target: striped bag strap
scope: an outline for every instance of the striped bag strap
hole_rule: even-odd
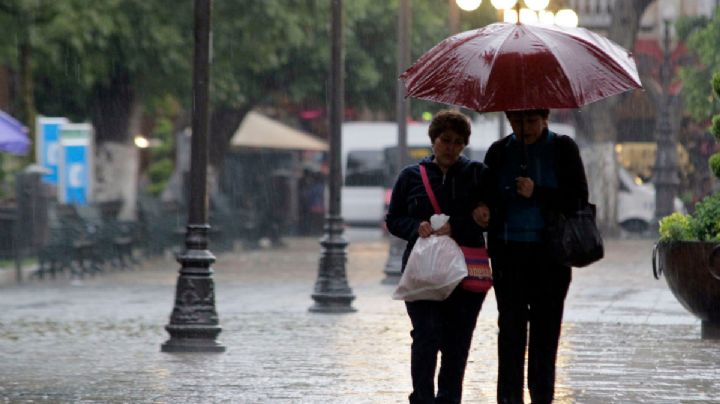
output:
[[[442,212],[440,208],[439,204],[431,187],[425,166],[423,164],[419,164],[420,174],[427,194],[434,209],[436,214],[441,214]]]

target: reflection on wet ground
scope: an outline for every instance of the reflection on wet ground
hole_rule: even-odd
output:
[[[348,276],[356,298],[354,315],[320,315],[307,312],[317,267],[317,240],[295,239],[287,250],[269,250],[220,256],[215,268],[219,312],[223,328],[220,339],[228,349],[224,354],[168,354],[159,352],[172,303],[177,264],[171,261],[154,262],[137,271],[109,274],[74,284],[64,280],[0,289],[0,402],[265,403],[404,403],[410,389],[409,360],[409,324],[402,303],[388,298],[394,287],[380,284],[387,248],[383,241],[359,241],[349,247]],[[673,298],[663,281],[653,280],[649,266],[650,241],[632,240],[626,243],[609,243],[609,257],[595,267],[577,270],[567,304],[566,319],[558,362],[557,403],[711,403],[720,396],[720,342],[700,340],[700,325]],[[494,298],[489,296],[480,317],[466,375],[464,397],[466,403],[494,403],[497,360]]]

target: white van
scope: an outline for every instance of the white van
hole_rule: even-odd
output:
[[[644,233],[651,229],[651,225],[655,219],[656,192],[653,183],[644,183],[638,180],[622,166],[618,165],[618,169],[619,189],[617,203],[617,209],[618,223],[623,230],[633,233]],[[674,210],[677,212],[686,213],[685,206],[677,196],[674,200]]]
[[[398,131],[396,122],[357,122],[343,122],[342,133],[341,161],[343,177],[343,185],[341,189],[341,213],[346,223],[351,226],[380,226],[384,219],[386,196],[394,183],[397,170],[391,148],[397,147]],[[469,158],[482,161],[486,150],[499,136],[496,116],[490,114],[488,119],[480,118],[472,122],[470,142],[465,152]],[[407,126],[407,144],[411,159],[408,163],[415,163],[429,153],[430,141],[428,134],[429,122],[410,122]]]

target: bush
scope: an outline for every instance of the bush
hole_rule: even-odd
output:
[[[712,155],[711,155],[708,161],[711,172],[718,178],[720,178],[720,153],[716,153]]]
[[[720,241],[720,193],[716,193],[705,198],[696,204],[694,213],[691,219],[691,227],[696,240],[705,241]]]
[[[711,133],[712,133],[716,140],[720,140],[720,115],[716,115],[714,116],[713,116],[711,125],[709,129]]]
[[[674,213],[661,219],[659,225],[660,241],[701,241],[720,242],[720,192],[706,197],[696,204],[692,216],[683,215],[679,213]],[[708,161],[711,170],[716,177],[720,179],[720,152],[712,155]],[[715,137],[716,141],[720,141],[720,114],[715,114],[711,119],[710,131]],[[712,90],[715,96],[720,98],[720,72],[715,72],[712,78]]]
[[[659,227],[660,241],[670,242],[671,241],[687,241],[695,239],[691,226],[691,217],[678,212],[672,214],[661,219],[659,223]]]

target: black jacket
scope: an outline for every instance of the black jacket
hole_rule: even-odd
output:
[[[553,216],[559,212],[570,212],[588,204],[588,186],[584,168],[577,144],[569,136],[557,134],[553,140],[554,146],[555,173],[558,181],[558,188],[547,188],[536,185],[533,192],[532,198],[536,198],[546,219],[553,220]],[[499,187],[500,171],[504,169],[508,148],[513,149],[509,152],[521,152],[520,148],[514,147],[511,134],[493,143],[487,152],[484,161],[488,168],[488,180],[484,183],[491,188],[485,189],[486,199],[490,208],[490,228],[495,229],[504,225],[507,213],[505,207],[500,199]],[[547,129],[541,136],[547,136]]]
[[[394,186],[386,219],[387,228],[391,234],[408,241],[403,257],[402,266],[404,270],[409,255],[418,237],[418,227],[422,221],[428,221],[435,212],[425,190],[420,173],[419,163],[426,167],[430,183],[443,213],[450,216],[451,236],[459,245],[477,247],[484,246],[483,229],[475,223],[472,217],[472,210],[483,200],[483,184],[487,169],[483,163],[469,160],[462,155],[444,176],[441,170],[432,160],[434,156],[429,156],[417,164],[405,167],[400,174]]]

